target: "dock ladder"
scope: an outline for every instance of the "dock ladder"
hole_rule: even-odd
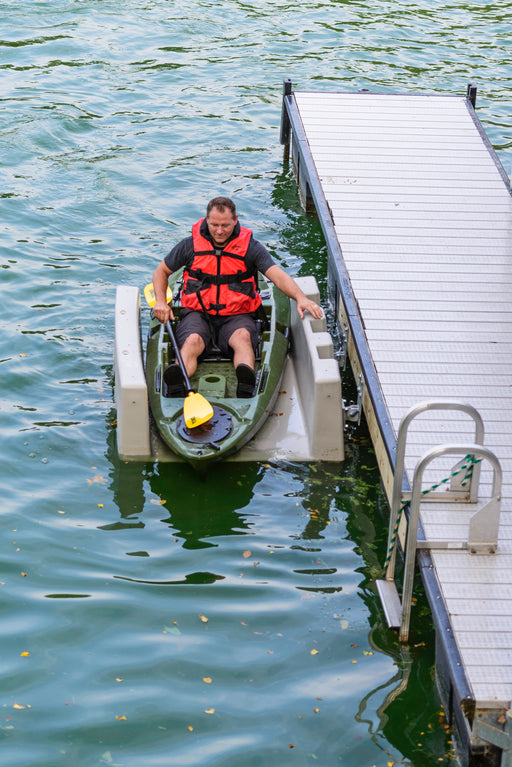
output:
[[[465,403],[451,401],[447,402],[424,402],[414,407],[403,417],[399,427],[391,507],[387,554],[385,565],[385,579],[375,581],[389,628],[399,628],[399,642],[408,642],[416,553],[418,549],[468,550],[472,553],[496,553],[501,502],[502,470],[497,457],[483,445],[484,429],[480,413],[472,406]],[[415,468],[411,492],[403,490],[406,440],[409,426],[415,417],[429,410],[444,410],[461,411],[469,415],[475,423],[474,444],[446,444],[435,447],[421,457]],[[488,460],[493,469],[492,497],[478,509],[470,519],[467,541],[437,541],[418,540],[420,501],[443,501],[477,503],[480,475],[480,462]],[[429,463],[443,455],[458,455],[462,457],[453,468],[449,477],[428,490],[422,491],[423,474]],[[395,580],[395,569],[398,541],[401,539],[405,560],[401,598]],[[404,509],[409,504],[409,517],[406,531],[400,536],[400,530],[405,522]],[[448,492],[436,492],[436,488],[449,482]]]

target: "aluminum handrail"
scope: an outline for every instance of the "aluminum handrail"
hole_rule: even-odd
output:
[[[483,516],[487,513],[490,517],[490,524],[479,525],[479,529],[485,529],[488,540],[480,545],[496,550],[499,525],[499,516],[501,496],[502,472],[500,462],[493,452],[479,444],[450,444],[439,446],[431,450],[420,459],[416,466],[414,473],[406,547],[404,578],[401,601],[401,623],[399,635],[399,641],[404,642],[408,640],[415,564],[417,547],[417,539],[423,474],[429,463],[440,456],[450,454],[471,455],[490,462],[493,468],[492,497],[476,515],[480,522]],[[478,550],[479,544],[474,540],[471,544],[471,521],[469,546],[474,553]]]
[[[484,433],[484,426],[482,418],[474,406],[464,402],[448,401],[428,401],[420,403],[409,410],[403,417],[400,423],[397,438],[397,447],[391,505],[387,553],[393,547],[386,571],[385,579],[389,581],[394,581],[394,575],[396,559],[396,541],[393,543],[393,534],[402,502],[402,491],[404,478],[405,455],[407,431],[412,421],[419,415],[430,410],[452,410],[466,412],[475,421],[475,432],[474,441],[479,445],[483,445]],[[475,466],[469,492],[469,501],[475,502],[478,496],[479,466]]]

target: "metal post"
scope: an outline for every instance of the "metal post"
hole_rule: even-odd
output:
[[[284,161],[286,161],[289,157],[290,137],[291,125],[286,104],[286,98],[292,94],[292,83],[290,78],[285,78],[283,81],[283,88],[282,111],[281,119],[280,142],[284,147]]]
[[[472,84],[468,84],[467,89],[467,97],[471,104],[472,104],[473,108],[476,108],[476,102],[477,86],[476,86]]]

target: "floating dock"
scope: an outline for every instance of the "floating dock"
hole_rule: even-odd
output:
[[[294,169],[305,208],[318,214],[328,247],[328,283],[343,342],[344,354],[362,391],[363,406],[391,510],[388,552],[378,590],[389,625],[398,628],[400,640],[407,642],[415,566],[420,569],[436,627],[436,675],[443,703],[456,729],[460,760],[466,765],[512,765],[512,403],[512,199],[510,182],[475,113],[476,89],[471,85],[462,96],[315,92],[297,92],[285,80],[282,107],[281,141]],[[397,540],[404,552],[403,583],[398,589],[394,578]]]
[[[302,320],[293,304],[291,315],[291,351],[286,360],[280,391],[273,409],[262,428],[246,446],[226,460],[250,462],[286,460],[303,461],[340,461],[344,459],[344,414],[339,366],[335,356],[332,338],[328,332],[325,317],[316,320],[308,312]],[[181,460],[164,443],[150,417],[148,399],[148,385],[145,376],[139,287],[134,286],[118,286],[116,290],[114,355],[115,365],[115,396],[117,415],[117,444],[119,457],[125,461],[144,461],[175,462]],[[318,303],[321,299],[315,277],[305,276],[295,280],[307,296]]]

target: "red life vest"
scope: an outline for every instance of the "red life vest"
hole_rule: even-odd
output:
[[[224,249],[215,248],[212,243],[201,234],[200,229],[203,218],[192,227],[194,258],[191,266],[185,268],[181,301],[184,308],[202,311],[215,316],[226,316],[255,312],[261,304],[261,298],[258,291],[256,277],[247,268],[245,259],[252,233],[251,230],[241,227],[238,236],[228,242]]]

